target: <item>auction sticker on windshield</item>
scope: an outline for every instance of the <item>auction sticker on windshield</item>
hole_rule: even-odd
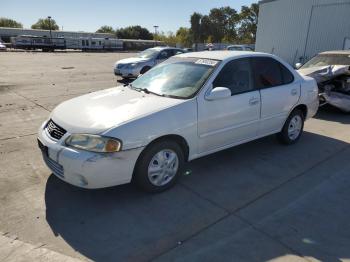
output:
[[[195,63],[195,64],[199,64],[211,66],[216,66],[218,62],[217,60],[205,59],[198,59]]]

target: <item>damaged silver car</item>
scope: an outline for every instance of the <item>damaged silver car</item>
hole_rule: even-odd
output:
[[[296,67],[299,68],[298,72],[303,75],[312,77],[317,81],[319,89],[320,106],[327,104],[331,105],[345,112],[350,113],[350,50],[343,50],[341,51],[331,51],[320,53],[303,65],[297,64]]]

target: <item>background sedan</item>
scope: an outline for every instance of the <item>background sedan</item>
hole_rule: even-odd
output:
[[[116,76],[121,76],[124,78],[135,78],[142,74],[146,73],[149,70],[156,65],[175,55],[184,53],[185,51],[181,49],[168,47],[157,47],[148,49],[138,54],[136,57],[124,59],[117,62],[114,67],[114,72]]]

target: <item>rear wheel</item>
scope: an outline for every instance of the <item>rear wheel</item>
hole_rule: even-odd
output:
[[[302,111],[298,109],[297,109],[293,111],[292,112],[288,118],[282,130],[277,136],[280,142],[288,145],[296,143],[300,138],[302,134],[304,126],[304,119],[305,119],[304,115]]]
[[[139,187],[148,192],[161,192],[173,186],[176,182],[183,168],[184,162],[184,155],[180,146],[176,142],[164,140],[155,143],[148,147],[141,155],[135,168],[133,180]]]

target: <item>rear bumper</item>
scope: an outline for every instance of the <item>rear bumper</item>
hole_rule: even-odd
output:
[[[320,104],[319,99],[315,99],[314,101],[308,104],[308,107],[306,119],[307,119],[311,118],[315,116],[318,110]]]
[[[137,160],[143,148],[139,148],[110,154],[106,154],[96,153],[70,148],[64,145],[64,142],[56,141],[52,140],[44,129],[41,127],[38,135],[38,139],[42,144],[44,148],[47,148],[47,153],[42,147],[43,158],[46,164],[55,176],[68,183],[79,187],[91,189],[110,187],[127,183],[131,181],[134,168]],[[61,140],[65,139],[67,135],[65,135]]]

